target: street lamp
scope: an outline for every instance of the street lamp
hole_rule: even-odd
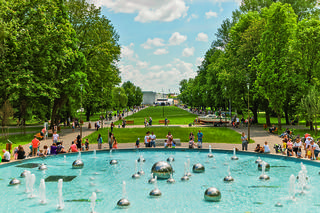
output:
[[[227,87],[226,86],[224,87],[225,91],[225,121],[227,121],[227,119],[226,114],[227,116],[226,112],[227,108],[226,110],[226,95]]]
[[[248,144],[250,141],[250,119],[249,104],[249,93],[250,89],[249,91],[250,87],[250,83],[247,83],[248,93]]]
[[[81,101],[80,116],[80,137],[82,141],[82,98],[83,84],[80,84],[81,92]]]

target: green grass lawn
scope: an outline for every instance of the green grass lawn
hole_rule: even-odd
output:
[[[32,134],[24,134],[26,135],[21,134],[15,135],[11,135],[9,136],[9,140],[13,143],[12,145],[12,149],[13,149],[19,145],[23,145],[26,144],[31,143],[34,137],[34,133],[30,133]],[[0,150],[1,150],[6,148],[6,143],[8,143],[8,141],[2,137],[0,137]]]
[[[136,113],[127,117],[126,116],[126,120],[134,120],[134,125],[144,125],[144,120],[146,117],[148,121],[150,116],[151,116],[153,121],[153,125],[159,125],[159,120],[164,120],[167,116],[167,118],[170,122],[169,125],[175,125],[179,124],[182,125],[192,123],[197,116],[177,107],[173,106],[167,106],[163,107],[161,106],[157,106],[155,107],[151,106]],[[116,124],[120,123],[118,121]]]
[[[203,142],[218,143],[233,143],[231,144],[241,143],[240,134],[232,130],[227,128],[205,127],[191,127],[187,128],[177,127],[168,127],[158,127],[136,128],[114,128],[114,134],[117,139],[118,143],[134,143],[139,137],[141,143],[143,143],[144,137],[147,131],[154,132],[158,139],[162,138],[166,138],[167,133],[170,131],[174,138],[180,138],[181,142],[189,142],[189,135],[191,131],[196,135],[199,129],[204,133]],[[90,143],[97,143],[98,134],[101,134],[105,143],[107,142],[108,134],[108,130],[107,128],[101,129],[97,132],[95,132],[85,138],[88,138]]]

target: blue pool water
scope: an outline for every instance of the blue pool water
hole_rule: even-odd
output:
[[[259,156],[271,165],[270,171],[266,172],[270,177],[269,181],[259,181],[260,174],[255,163],[258,155],[238,153],[239,161],[231,161],[232,152],[213,150],[214,159],[207,159],[207,151],[199,151],[159,150],[144,150],[138,151],[134,150],[114,151],[111,156],[109,152],[97,152],[96,159],[91,152],[82,154],[82,159],[85,165],[83,169],[72,169],[72,162],[77,159],[77,155],[71,154],[66,156],[66,163],[63,155],[43,159],[39,158],[25,161],[18,164],[5,165],[0,167],[0,181],[1,197],[0,202],[1,212],[36,212],[56,212],[58,201],[58,182],[46,182],[46,189],[47,205],[39,205],[39,197],[29,198],[25,191],[25,179],[18,176],[25,169],[17,166],[28,163],[46,163],[49,169],[40,172],[37,168],[26,169],[36,176],[35,192],[38,196],[40,179],[55,175],[76,176],[72,181],[63,183],[63,198],[65,206],[63,212],[90,212],[90,203],[87,199],[96,191],[97,197],[95,212],[101,213],[106,212],[290,212],[318,212],[320,202],[318,198],[320,182],[319,168],[317,164],[310,162],[305,162],[308,173],[308,186],[306,191],[302,196],[298,192],[298,187],[296,187],[297,193],[295,200],[289,199],[289,178],[291,174],[297,176],[301,168],[300,161],[282,158],[275,158],[264,155]],[[173,163],[175,184],[169,184],[164,180],[158,180],[158,188],[162,191],[162,196],[158,198],[150,198],[149,193],[155,186],[148,183],[152,165],[158,161],[165,161],[170,155],[176,159]],[[184,173],[184,164],[190,158],[190,169],[192,173],[192,164],[199,163],[205,165],[205,173],[193,174],[188,182],[179,181]],[[208,187],[216,187],[221,191],[222,197],[220,202],[205,202],[204,193]],[[146,160],[142,167],[146,174],[139,179],[131,179],[132,175],[135,171],[135,161],[141,154]],[[122,196],[122,181],[126,182],[127,197],[131,204],[128,209],[120,209],[116,207],[116,203]],[[228,166],[230,166],[231,176],[236,180],[230,184],[222,181],[227,174]],[[21,181],[21,185],[13,186],[8,185],[10,179],[15,177]],[[109,165],[110,159],[116,159],[119,163],[115,165]],[[276,202],[282,203],[283,207],[275,207]]]

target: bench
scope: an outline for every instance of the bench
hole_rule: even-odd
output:
[[[273,129],[271,133],[278,133],[278,128],[276,127],[274,131]]]
[[[165,120],[159,120],[159,124],[165,124]],[[170,122],[170,120],[168,120],[167,123],[168,125]]]
[[[156,146],[164,146],[165,140],[168,140],[166,139],[156,139]],[[179,138],[173,139],[174,143],[175,141],[176,146],[181,146],[181,142]]]
[[[132,124],[133,125],[134,124],[134,120],[130,120],[128,121],[127,119],[126,123],[127,125]]]

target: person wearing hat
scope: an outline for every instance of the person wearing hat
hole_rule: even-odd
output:
[[[3,148],[3,152],[4,154],[2,159],[1,162],[9,162],[10,160],[10,153],[4,149]]]
[[[140,138],[138,138],[135,145],[136,148],[139,148],[140,140]]]

